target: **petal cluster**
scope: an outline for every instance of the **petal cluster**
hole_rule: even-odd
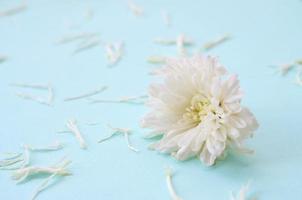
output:
[[[243,141],[247,138],[251,136],[258,126],[256,119],[249,110],[241,105],[241,101],[243,94],[240,88],[239,82],[236,75],[227,76],[225,68],[219,63],[217,59],[209,56],[195,56],[193,57],[177,58],[169,59],[165,66],[153,72],[164,80],[160,83],[155,83],[150,85],[149,90],[149,98],[146,104],[152,109],[142,120],[142,126],[151,129],[150,137],[162,135],[161,139],[151,145],[151,148],[160,152],[170,154],[179,160],[184,160],[196,156],[207,165],[213,165],[216,159],[222,156],[229,147],[243,149]]]

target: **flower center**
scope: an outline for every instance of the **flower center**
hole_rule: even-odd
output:
[[[200,94],[193,96],[190,106],[186,108],[185,113],[183,116],[183,117],[185,120],[189,120],[195,123],[200,123],[203,119],[208,113],[210,105],[210,103],[209,99],[204,96]]]

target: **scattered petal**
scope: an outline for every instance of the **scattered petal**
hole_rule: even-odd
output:
[[[124,43],[122,42],[118,42],[114,43],[109,43],[105,45],[105,49],[107,58],[110,66],[113,66],[118,63],[121,59],[124,52]]]
[[[202,50],[208,51],[209,50],[215,47],[216,47],[221,44],[231,39],[231,36],[229,34],[225,34],[221,36],[214,40],[207,42],[203,45]]]
[[[81,42],[76,48],[73,53],[74,54],[76,54],[90,49],[95,47],[99,45],[101,41],[100,39],[96,37],[92,37],[92,38],[87,39]]]
[[[116,100],[102,100],[104,99],[92,100],[91,102],[92,104],[99,103],[121,103],[138,104],[143,104],[145,103],[144,99],[148,98],[147,97],[146,95],[142,95],[138,96],[130,96],[122,97]]]
[[[181,34],[175,39],[159,38],[155,38],[154,41],[155,43],[163,45],[177,45],[177,39],[181,37],[183,44],[183,45],[188,46],[193,45],[194,43],[192,39],[187,37],[182,34]]]
[[[246,195],[246,194],[248,191],[249,187],[249,183],[245,185],[241,187],[241,188],[237,195],[236,195],[233,193],[231,193],[231,199],[229,200],[247,200]]]
[[[136,16],[142,16],[144,13],[144,9],[140,6],[135,3],[131,0],[128,0],[128,6],[131,12]]]
[[[99,33],[93,32],[82,32],[80,33],[72,34],[64,36],[61,38],[55,43],[59,44],[63,44],[70,43],[76,41],[88,40],[92,38],[98,37],[99,35]]]
[[[166,62],[167,58],[163,56],[149,56],[147,59],[148,62],[152,64],[164,64]]]
[[[104,138],[98,141],[98,143],[101,143],[111,138],[115,135],[120,134],[124,134],[126,142],[127,142],[127,145],[129,149],[135,152],[139,152],[139,150],[132,146],[129,140],[129,134],[133,133],[131,132],[133,131],[127,128],[120,128],[112,127],[112,126],[108,124],[108,128],[112,129],[112,130],[111,134]]]
[[[25,145],[23,146],[31,151],[38,151],[36,152],[45,151],[56,151],[62,149],[64,147],[63,144],[58,141],[55,141],[54,143],[44,147],[36,147],[29,145]]]
[[[108,86],[102,86],[90,92],[77,96],[65,98],[64,101],[72,101],[85,98],[93,96],[103,92],[104,91],[108,89]]]
[[[11,16],[19,13],[26,10],[27,9],[27,5],[25,1],[23,2],[18,5],[17,5],[14,7],[8,8],[10,9],[0,11],[0,17]]]
[[[85,149],[87,148],[87,145],[77,125],[77,124],[76,120],[72,119],[71,119],[67,121],[66,125],[67,127],[74,136],[75,136],[79,143],[80,147],[80,148]]]
[[[296,75],[296,84],[299,84],[297,85],[302,86],[302,67],[300,67]]]
[[[169,27],[171,26],[171,18],[167,11],[164,10],[163,9],[161,13],[163,21],[166,26]]]
[[[23,88],[37,89],[42,90],[46,90],[48,91],[48,95],[47,98],[33,95],[25,93],[19,93],[21,92],[16,93],[17,96],[24,99],[29,100],[35,101],[41,104],[50,106],[53,104],[54,98],[54,92],[52,87],[51,84],[45,85],[39,84],[35,84],[17,83],[12,83],[11,86]]]
[[[172,200],[182,200],[182,198],[178,196],[175,190],[173,185],[172,180],[173,173],[171,168],[167,168],[166,171],[166,180],[168,189]]]

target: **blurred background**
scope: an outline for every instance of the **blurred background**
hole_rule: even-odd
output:
[[[8,0],[0,0],[0,7],[0,152],[22,152],[21,143],[42,146],[57,140],[64,143],[64,148],[59,151],[32,154],[31,163],[35,165],[51,165],[65,156],[73,161],[69,168],[74,175],[59,180],[38,196],[38,200],[65,199],[84,200],[88,199],[125,200],[159,200],[170,199],[165,180],[165,166],[171,166],[175,172],[173,182],[179,195],[187,200],[205,199],[214,200],[229,199],[229,191],[238,191],[241,186],[251,180],[250,194],[264,200],[302,199],[301,187],[302,141],[301,126],[302,100],[302,86],[295,83],[299,69],[295,65],[285,77],[280,74],[280,67],[302,59],[302,2],[298,0],[239,1],[203,0],[137,0],[133,1],[117,0],[30,0],[26,1]],[[178,56],[176,45],[163,45],[153,42],[157,37],[175,41],[182,34],[193,41],[191,46],[186,47],[189,56],[198,52],[219,57],[231,74],[238,74],[245,95],[243,104],[249,107],[257,117],[260,127],[247,145],[256,151],[254,155],[229,155],[227,159],[210,168],[205,167],[199,160],[194,159],[184,162],[177,161],[170,157],[148,150],[149,140],[142,138],[147,131],[139,127],[139,120],[148,110],[141,104],[114,103],[91,103],[98,99],[113,101],[120,101],[121,97],[128,97],[144,95],[149,83],[154,79],[149,72],[161,66],[147,61],[152,57]],[[11,171],[0,171],[0,199],[28,199],[45,177],[37,177],[18,185],[11,178]],[[113,126],[129,128],[134,131],[130,136],[131,143],[141,151],[136,153],[128,149],[124,139],[121,135],[98,145],[98,140],[110,134],[107,123]],[[66,129],[66,121],[75,118],[87,144],[87,150],[81,149],[72,134],[61,134],[57,132]],[[92,97],[66,102],[66,98],[92,93],[106,85],[106,90]],[[227,35],[231,38],[209,50],[202,49],[206,43],[220,39]],[[50,86],[40,90],[24,87],[25,84]],[[53,91],[53,100],[49,99],[50,87]]]

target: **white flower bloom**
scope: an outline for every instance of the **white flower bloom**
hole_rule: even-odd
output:
[[[179,160],[185,160],[191,157],[196,156],[207,165],[213,165],[218,157],[222,156],[225,151],[230,147],[242,149],[242,144],[244,140],[252,135],[253,131],[257,129],[258,125],[256,120],[251,112],[246,108],[240,105],[243,94],[240,88],[238,78],[234,75],[227,77],[225,68],[214,57],[195,56],[193,57],[168,59],[166,65],[154,73],[164,78],[162,83],[152,84],[149,89],[149,98],[147,102],[147,106],[151,107],[152,111],[145,116],[142,121],[142,127],[153,129],[149,137],[161,135],[164,136],[159,141],[151,145],[151,148],[163,153],[169,153]]]

